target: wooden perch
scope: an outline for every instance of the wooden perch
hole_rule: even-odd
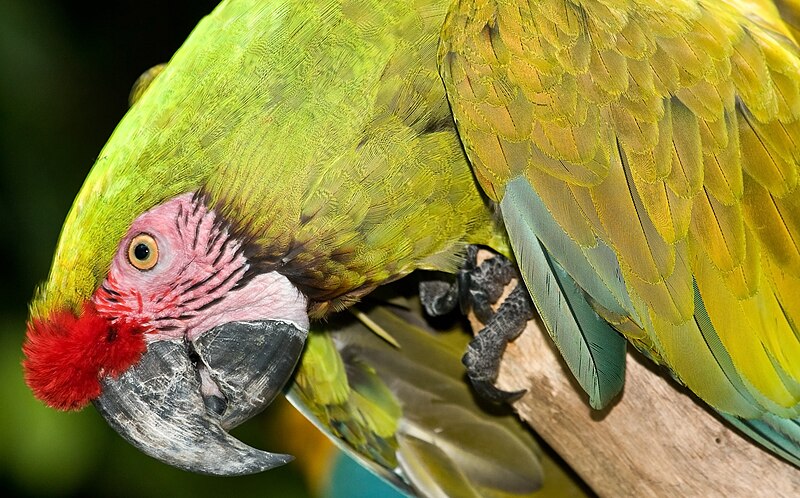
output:
[[[498,385],[507,390],[527,389],[528,393],[515,404],[518,413],[600,496],[739,497],[800,497],[800,470],[767,452],[725,424],[685,389],[656,371],[648,360],[638,354],[629,352],[624,392],[614,405],[600,412],[590,409],[586,395],[582,392],[563,362],[539,320],[529,322],[527,330],[506,349]]]

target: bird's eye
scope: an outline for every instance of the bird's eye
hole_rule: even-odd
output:
[[[141,233],[133,238],[130,243],[128,250],[128,258],[131,264],[139,270],[145,271],[153,268],[158,261],[158,247],[154,238],[147,233]]]

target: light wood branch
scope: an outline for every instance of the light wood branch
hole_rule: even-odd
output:
[[[599,496],[740,497],[800,497],[800,470],[767,452],[725,424],[690,393],[658,372],[649,361],[637,353],[629,353],[624,392],[614,405],[600,412],[590,409],[587,397],[577,385],[540,322],[532,320],[523,334],[509,346],[505,354],[498,385],[507,390],[527,389],[528,393],[515,404],[517,411],[586,482]]]

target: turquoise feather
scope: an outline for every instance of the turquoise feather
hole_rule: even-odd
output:
[[[501,211],[523,277],[548,331],[573,374],[589,396],[590,405],[595,408],[601,408],[609,403],[621,389],[624,381],[626,340],[596,313],[586,299],[585,295],[566,271],[550,257],[540,241],[535,214],[529,207],[536,200],[531,197],[532,190],[525,179],[520,177],[508,183],[501,205]]]
[[[521,199],[526,199],[525,209],[528,214],[527,219],[536,235],[548,252],[570,275],[581,288],[598,304],[609,311],[621,316],[637,317],[625,284],[616,255],[603,241],[597,240],[594,247],[582,247],[565,232],[552,215],[539,195],[525,178],[521,177],[511,182]]]
[[[722,414],[724,418],[734,426],[771,451],[800,468],[800,419],[785,419],[768,413],[763,415],[761,419],[743,419],[738,417]]]

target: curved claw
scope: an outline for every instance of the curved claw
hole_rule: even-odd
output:
[[[293,459],[290,455],[270,453],[253,448],[230,436],[224,429],[235,426],[259,412],[274,398],[289,378],[302,349],[306,333],[285,322],[232,322],[206,332],[191,345],[172,341],[153,341],[139,362],[117,378],[106,377],[101,380],[102,394],[94,400],[94,405],[110,425],[129,442],[150,456],[182,469],[200,473],[218,475],[239,475],[259,472],[285,464]],[[225,398],[209,405],[203,377],[203,369],[207,372]]]
[[[477,393],[481,398],[494,403],[503,404],[509,404],[514,402],[521,398],[528,390],[507,391],[497,388],[491,381],[483,380],[475,380],[470,377],[470,382]]]

